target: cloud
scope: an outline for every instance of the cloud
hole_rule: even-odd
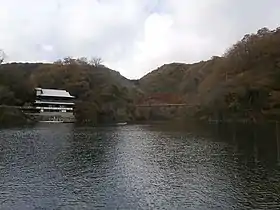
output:
[[[251,0],[244,1],[238,0],[233,1],[227,0],[120,0],[47,0],[0,0],[0,48],[4,49],[10,61],[52,61],[67,56],[98,56],[102,57],[106,65],[121,72],[125,76],[132,78],[138,78],[157,67],[170,62],[195,62],[200,60],[207,59],[213,55],[220,55],[231,45],[247,33],[251,33],[264,26],[271,28],[278,27],[280,16],[279,10],[280,2],[276,0],[259,1]]]
[[[41,46],[44,51],[49,52],[53,51],[54,49],[55,48],[51,45],[44,44]]]

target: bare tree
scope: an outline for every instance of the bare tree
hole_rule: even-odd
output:
[[[57,65],[63,65],[63,61],[60,59],[57,60],[53,62],[53,63]]]
[[[98,57],[95,57],[91,58],[90,62],[89,60],[90,65],[97,67],[98,67],[102,66],[102,62],[103,62],[102,58]]]
[[[3,50],[0,49],[0,64],[2,64],[4,62],[6,55]]]
[[[89,62],[87,58],[85,57],[81,57],[76,59],[76,63],[79,65],[88,65]]]
[[[257,31],[257,35],[261,37],[262,37],[270,33],[270,30],[268,28],[264,27],[265,28],[262,28]]]
[[[68,57],[63,58],[63,64],[66,65],[76,64],[76,60],[70,56],[66,56]]]
[[[96,67],[104,67],[103,63],[102,65],[103,60],[99,57],[94,57],[90,59],[89,59],[85,57],[75,58],[69,56],[62,59],[60,59],[54,62],[54,64],[61,65],[90,65]]]

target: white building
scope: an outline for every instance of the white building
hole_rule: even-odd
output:
[[[68,112],[73,113],[73,109],[75,104],[74,101],[75,96],[70,95],[70,93],[65,90],[50,89],[36,88],[35,87],[36,94],[36,98],[34,104],[35,108],[41,112],[57,112],[64,113]]]

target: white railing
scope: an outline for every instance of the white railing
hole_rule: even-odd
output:
[[[72,102],[61,102],[47,101],[41,101],[37,100],[36,99],[35,104],[45,104],[60,105],[74,105],[74,103]]]
[[[43,110],[66,110],[71,111],[74,109],[72,108],[58,107],[35,107],[36,109]]]

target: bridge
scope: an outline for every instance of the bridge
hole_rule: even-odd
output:
[[[194,105],[183,103],[179,104],[141,104],[135,106],[137,107],[198,107],[198,105]]]
[[[181,104],[142,104],[134,105],[137,107],[198,107],[198,105],[195,105],[183,103]],[[14,108],[22,110],[29,110],[36,109],[35,107],[31,106],[12,106],[4,105],[0,105],[0,109],[1,107],[4,108]]]

